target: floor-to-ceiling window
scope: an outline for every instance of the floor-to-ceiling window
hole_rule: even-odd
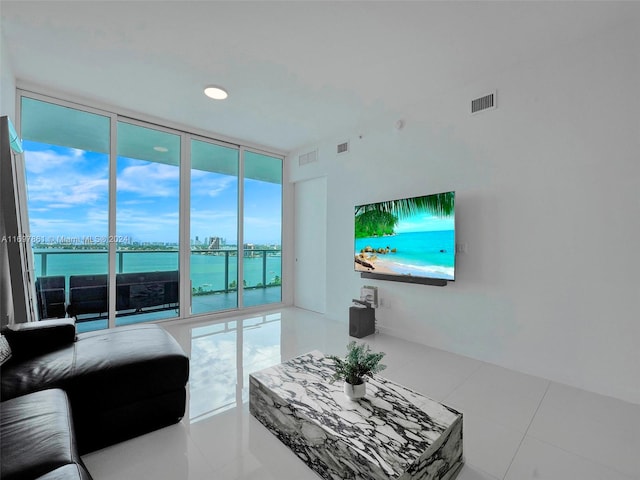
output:
[[[102,317],[102,321],[94,324],[93,328],[104,328],[108,325],[104,319],[108,312],[108,225],[110,117],[24,97],[21,102],[22,124],[30,226],[36,276],[36,294],[40,318],[64,317],[67,313],[80,319]]]
[[[243,270],[243,306],[253,306],[281,302],[282,266],[281,248],[282,240],[282,159],[262,153],[244,150],[244,190],[243,235],[244,241]]]
[[[179,312],[179,220],[181,137],[176,134],[119,120],[117,127],[116,228],[116,309],[118,313],[116,326],[139,321],[176,317]]]
[[[76,317],[80,331],[130,323],[211,313],[282,302],[282,158],[277,156],[124,117],[108,112],[21,91],[20,133],[24,140],[29,214],[38,283],[40,319],[70,315]]]
[[[238,308],[238,181],[239,149],[233,147],[195,139],[191,143],[190,222],[190,250],[191,312],[197,314]]]

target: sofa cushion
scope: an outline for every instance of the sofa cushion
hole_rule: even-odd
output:
[[[2,398],[6,399],[47,388],[63,388],[69,396],[74,410],[78,407],[88,409],[105,408],[109,409],[178,389],[183,389],[188,379],[188,359],[174,338],[158,325],[148,324],[118,327],[114,329],[79,334],[77,341],[57,350],[18,362],[13,361],[2,367]]]
[[[0,378],[1,386],[0,398],[6,400],[37,391],[53,388],[64,388],[64,379],[70,375],[73,368],[74,348],[67,347],[27,359],[13,358],[2,367],[2,374]]]
[[[10,325],[2,330],[8,341],[11,346],[13,357],[16,359],[22,359],[29,358],[65,347],[74,342],[76,338],[76,333],[75,320],[70,318],[64,319],[56,319]]]
[[[2,480],[37,478],[65,465],[77,463],[81,464],[75,441],[72,418],[67,397],[64,391],[57,389],[51,389],[19,397],[2,402],[0,411],[1,463],[1,476]]]

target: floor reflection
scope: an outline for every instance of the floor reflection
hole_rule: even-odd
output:
[[[190,353],[191,361],[191,368],[189,386],[189,405],[188,418],[192,424],[247,402],[249,397],[249,374],[282,362],[282,324],[280,312],[248,318],[235,320],[192,328]]]

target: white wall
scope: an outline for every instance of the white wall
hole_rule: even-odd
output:
[[[385,306],[376,312],[381,328],[389,333],[443,349],[640,404],[640,250],[640,95],[640,41],[634,21],[613,31],[603,32],[534,57],[523,56],[521,63],[487,78],[470,78],[466,87],[443,93],[436,98],[419,98],[385,125],[371,126],[319,143],[319,162],[299,167],[291,161],[291,181],[327,175],[327,315],[346,322],[348,306],[362,284],[378,284]],[[353,206],[358,204],[456,189],[458,243],[467,244],[467,253],[458,255],[456,281],[445,288],[361,279],[353,270]],[[498,109],[472,116],[468,113],[470,100],[495,88],[498,92]],[[346,155],[335,156],[336,143],[350,137],[352,150]],[[396,131],[393,123],[400,117],[407,121],[404,129]],[[302,149],[289,157],[295,160]]]
[[[0,27],[0,115],[7,115],[15,122],[15,96],[16,82],[8,52],[8,48]]]
[[[0,116],[8,115],[15,123],[15,79],[3,35],[0,29]],[[13,319],[13,307],[9,269],[7,244],[0,241],[0,325],[4,325],[8,323],[9,319]],[[5,235],[4,216],[0,214],[0,239]]]

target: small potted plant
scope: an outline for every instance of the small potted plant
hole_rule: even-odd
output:
[[[332,354],[327,357],[335,363],[335,373],[331,379],[331,383],[341,379],[344,383],[344,391],[346,396],[352,400],[363,398],[366,393],[366,377],[370,377],[386,368],[386,365],[379,363],[386,353],[373,353],[367,344],[358,344],[352,340],[347,346],[347,355],[342,359]]]

